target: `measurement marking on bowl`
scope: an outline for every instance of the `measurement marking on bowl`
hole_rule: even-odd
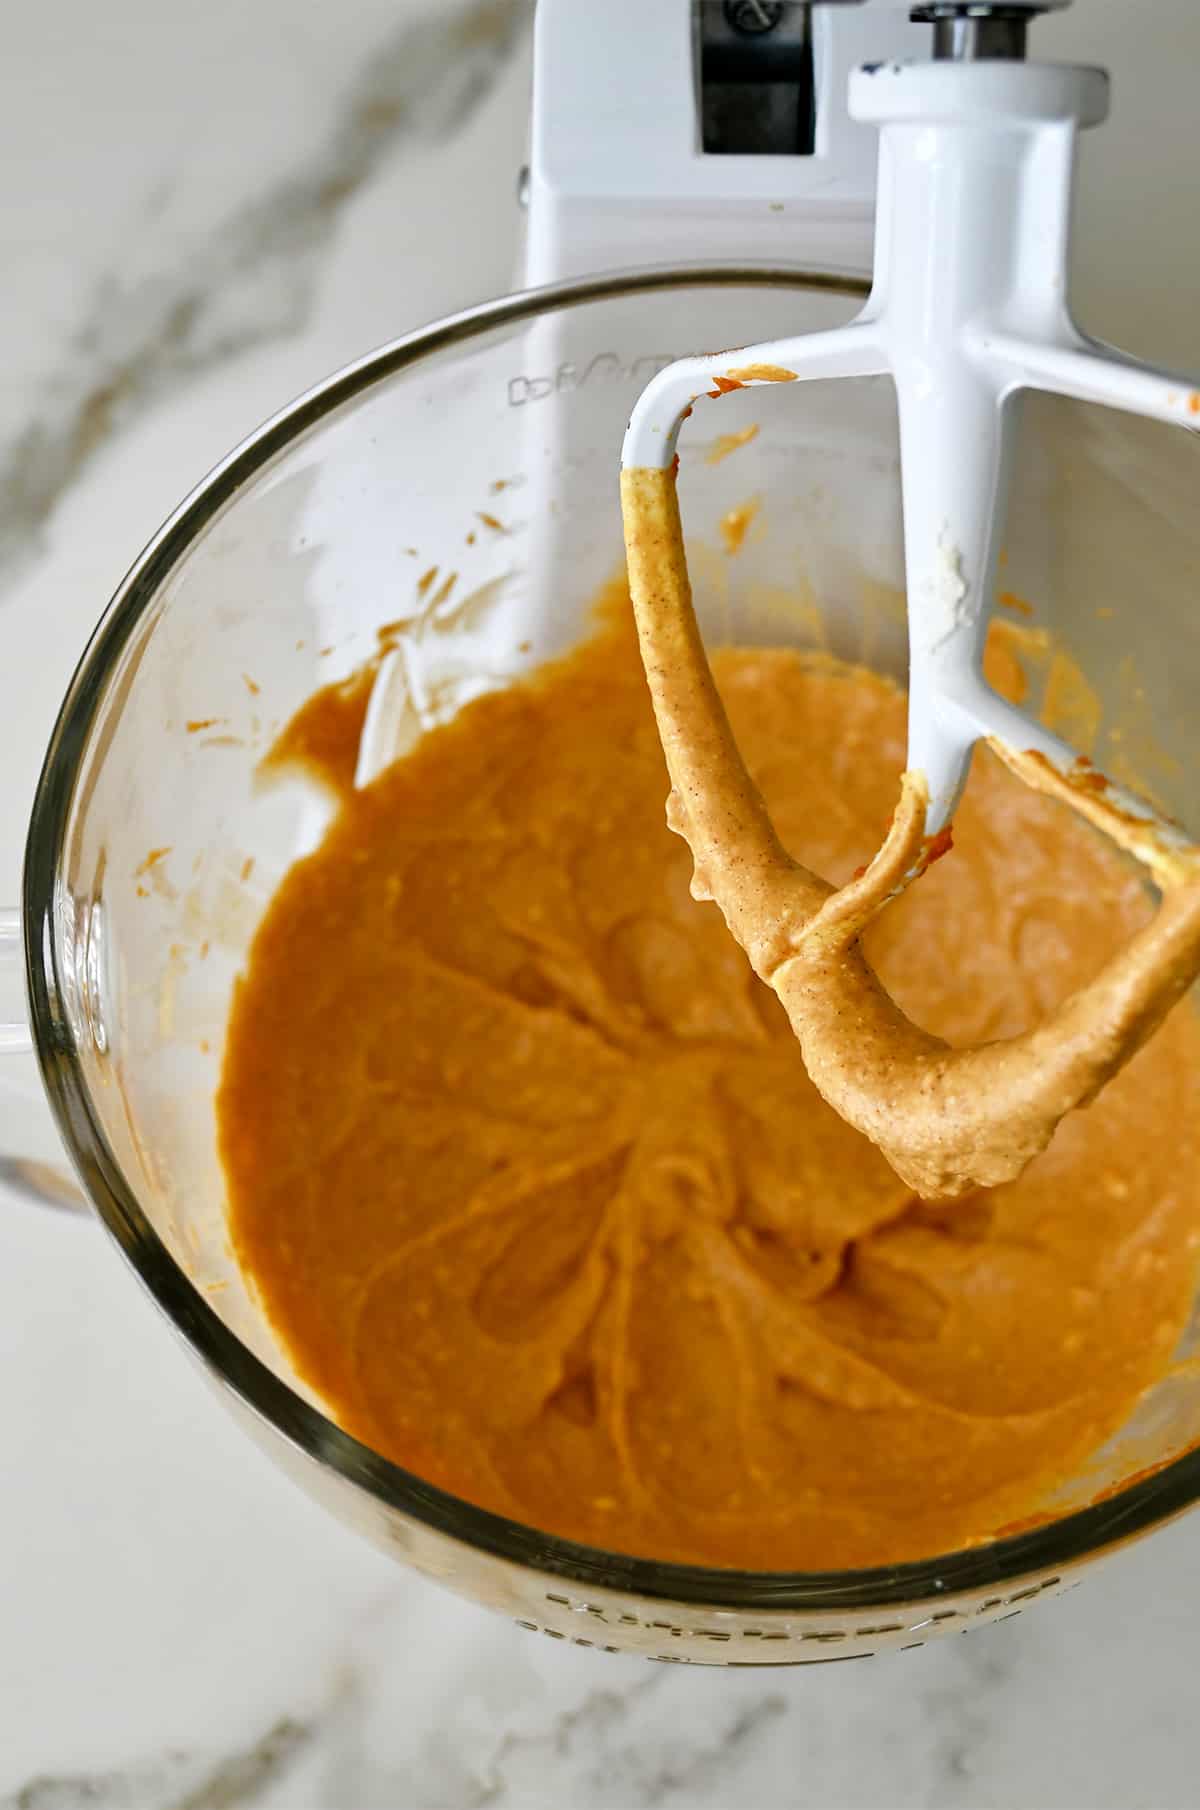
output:
[[[545,1592],[547,1602],[576,1614],[586,1614],[601,1622],[615,1621],[618,1626],[665,1633],[673,1640],[728,1644],[736,1638],[746,1641],[827,1647],[849,1640],[874,1639],[907,1633],[939,1632],[951,1622],[961,1622],[960,1632],[966,1632],[974,1618],[983,1616],[1002,1621],[1020,1613],[1022,1604],[1048,1591],[1063,1587],[1062,1577],[1056,1574],[1006,1596],[990,1596],[977,1605],[933,1610],[910,1623],[902,1621],[865,1624],[845,1629],[796,1629],[689,1627],[659,1618],[646,1621],[629,1611],[610,1612],[606,1607],[558,1592]],[[869,1653],[830,1655],[828,1661],[791,1661],[795,1663],[832,1663],[836,1660],[869,1657]],[[664,1661],[682,1662],[677,1654],[653,1656]],[[917,1639],[900,1650],[912,1650],[927,1643]],[[753,1665],[767,1662],[730,1660],[731,1664]],[[536,1623],[518,1622],[522,1626],[541,1632]],[[996,1609],[1007,1609],[1008,1615],[995,1616]],[[594,1645],[589,1641],[578,1639],[573,1644]]]

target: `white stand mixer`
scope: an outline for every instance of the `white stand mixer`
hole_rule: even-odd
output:
[[[1030,387],[1195,427],[1200,396],[1191,379],[1145,366],[1086,338],[1073,324],[1065,294],[1075,135],[1107,114],[1107,78],[1101,70],[1023,62],[1026,20],[1068,0],[941,0],[913,8],[913,20],[934,24],[934,61],[926,63],[870,62],[851,73],[850,118],[879,128],[880,146],[874,284],[860,316],[845,328],[677,362],[653,378],[634,410],[622,455],[625,467],[666,467],[674,460],[680,422],[700,397],[732,384],[892,374],[896,386],[900,427],[910,647],[908,767],[929,785],[926,831],[933,835],[949,823],[978,739],[1046,760],[1065,778],[1079,777],[1077,753],[993,693],[981,674],[1016,427],[1014,401]],[[1130,847],[1154,871],[1161,852],[1183,845],[1180,834],[1137,798],[1108,787],[1107,800],[1137,825]]]

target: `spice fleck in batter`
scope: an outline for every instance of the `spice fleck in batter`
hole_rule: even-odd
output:
[[[366,688],[331,688],[314,699],[287,735],[340,785],[343,806],[322,847],[291,871],[265,915],[232,1011],[218,1111],[235,1245],[298,1369],[351,1432],[440,1487],[544,1529],[631,1553],[749,1568],[829,1568],[895,1562],[980,1541],[1025,1516],[1126,1418],[1141,1392],[1165,1370],[1193,1297],[1200,1216],[1200,1028],[1185,1005],[1110,1084],[1097,1108],[1072,1114],[1018,1181],[938,1207],[923,1203],[815,1091],[779,1000],[757,979],[714,906],[692,900],[690,852],[662,821],[667,776],[624,597],[593,639],[528,682],[473,702],[362,793],[349,789]],[[867,931],[866,954],[900,1007],[955,1046],[1027,1029],[1150,919],[1137,874],[1063,804],[1029,790],[984,754],[955,824],[955,850]],[[720,652],[713,669],[737,739],[784,844],[814,872],[839,885],[874,854],[893,807],[905,753],[903,698],[881,678],[793,651]]]

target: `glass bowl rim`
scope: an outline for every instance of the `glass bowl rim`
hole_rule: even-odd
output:
[[[212,519],[280,453],[335,410],[422,359],[484,334],[561,309],[662,290],[720,286],[792,288],[861,298],[869,285],[844,272],[733,262],[648,267],[526,290],[456,313],[386,344],[339,370],[271,417],[218,464],[169,517],[125,576],[94,631],[63,699],[38,780],[27,835],[22,885],[24,955],[34,1044],[52,1111],[88,1197],[150,1295],[201,1361],[245,1406],[299,1452],[364,1490],[384,1507],[486,1555],[573,1584],[724,1611],[837,1612],[924,1603],[1009,1586],[1033,1574],[1062,1571],[1181,1514],[1200,1497],[1200,1449],[1187,1452],[1080,1510],[978,1546],[901,1564],[839,1571],[748,1571],[662,1561],[591,1547],[489,1512],[437,1488],[353,1438],[283,1381],[228,1328],[174,1259],[143,1212],[93,1112],[64,998],[57,937],[59,877],[81,763],[118,659],[164,583]]]

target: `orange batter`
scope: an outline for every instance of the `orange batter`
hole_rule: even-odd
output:
[[[437,1485],[538,1527],[631,1553],[752,1568],[827,1568],[884,1563],[962,1546],[1026,1515],[1116,1428],[1167,1364],[1192,1300],[1200,1226],[1200,1025],[1181,1007],[1090,1110],[1073,1114],[1018,1182],[934,1209],[816,1094],[779,1001],[755,977],[714,906],[690,898],[691,856],[663,822],[664,764],[625,601],[593,640],[523,684],[472,703],[363,793],[349,790],[366,686],[319,693],[290,730],[280,755],[308,754],[343,791],[343,807],[320,850],[293,868],[267,912],[234,1003],[218,1110],[235,1245],[297,1367],[351,1432]],[[1091,973],[1150,916],[1137,875],[1079,819],[981,755],[955,826],[955,849],[867,933],[867,955],[902,1008],[955,1045],[1019,1032]],[[905,752],[903,699],[882,679],[793,651],[732,650],[713,661],[735,733],[785,843],[805,865],[838,884],[874,854],[892,811]]]

